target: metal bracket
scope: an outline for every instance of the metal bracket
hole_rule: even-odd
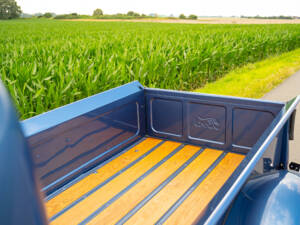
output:
[[[263,158],[263,168],[264,172],[268,172],[272,170],[273,168],[274,170],[274,167],[272,163],[272,160],[269,158]]]
[[[295,124],[296,110],[294,110],[290,118],[289,129],[289,140],[294,140],[294,130]]]
[[[289,169],[292,170],[299,172],[300,168],[300,164],[293,162],[292,161],[289,165]]]

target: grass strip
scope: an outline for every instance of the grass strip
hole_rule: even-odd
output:
[[[226,95],[243,97],[254,98],[259,98],[261,97],[284,81],[287,78],[293,74],[298,70],[300,70],[300,49],[296,49],[296,50],[276,56],[267,59],[256,63],[250,63],[243,67],[237,69],[229,73],[223,77],[214,82],[209,83],[202,88],[195,90],[196,92]]]

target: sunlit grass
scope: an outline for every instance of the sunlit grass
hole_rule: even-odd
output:
[[[221,78],[215,82],[207,84],[203,88],[195,90],[195,91],[203,93],[207,93],[225,95],[254,98],[259,98],[271,90],[287,78],[298,70],[300,70],[300,49],[299,49],[278,56],[272,57],[257,63],[247,65],[239,69],[233,71]]]
[[[84,22],[45,20],[17,20],[17,21],[0,22],[0,76],[10,92],[20,113],[22,119],[30,117],[49,110],[134,80],[139,80],[144,86],[182,90],[193,90],[218,79],[238,67],[264,59],[270,56],[287,52],[300,47],[300,25],[216,25],[182,24],[141,23],[119,22]]]

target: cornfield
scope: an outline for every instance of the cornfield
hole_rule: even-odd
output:
[[[144,86],[183,90],[192,90],[200,87],[209,82],[214,81],[235,68],[249,63],[258,61],[273,55],[280,54],[300,47],[300,25],[295,24],[285,25],[212,25],[117,22],[80,22],[41,20],[17,20],[13,21],[0,21],[0,77],[9,90],[20,113],[22,120],[57,107],[131,81],[139,80]]]

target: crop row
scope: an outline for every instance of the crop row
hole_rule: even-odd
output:
[[[144,86],[183,90],[191,90],[200,87],[206,83],[214,81],[235,68],[251,62],[255,62],[273,55],[280,54],[300,47],[300,25],[215,25],[181,24],[140,23],[126,22],[81,22],[38,20],[0,22],[0,75],[2,80],[8,88],[23,119],[128,82],[138,79]]]

